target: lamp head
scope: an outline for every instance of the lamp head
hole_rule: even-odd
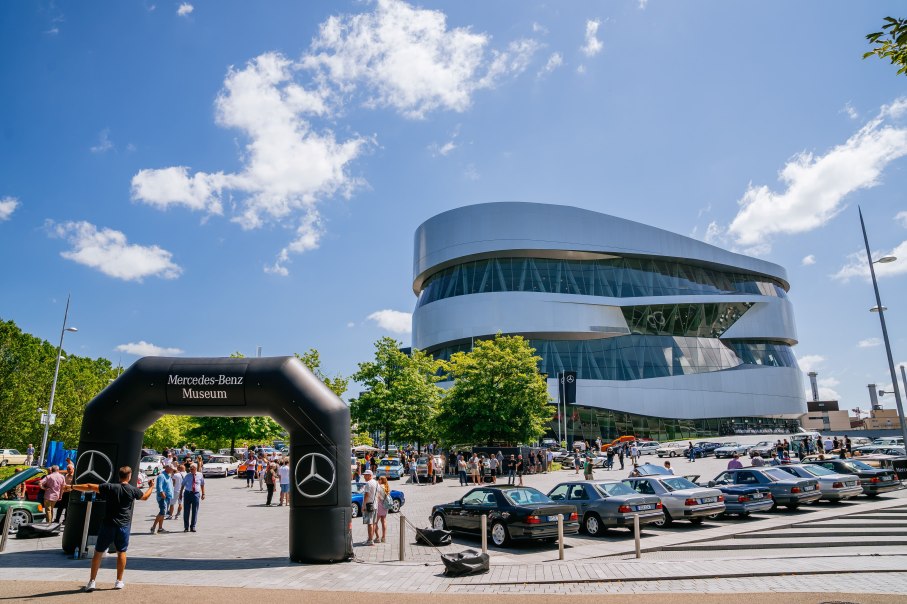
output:
[[[887,307],[883,306],[880,308],[879,306],[875,306],[871,308],[870,307],[870,312],[880,312],[880,310],[884,312],[888,310]]]
[[[888,263],[893,262],[897,260],[897,257],[892,255],[886,255],[882,257],[875,261],[875,263]]]
[[[79,330],[75,327],[67,327],[66,326],[65,331],[73,332],[77,332]]]

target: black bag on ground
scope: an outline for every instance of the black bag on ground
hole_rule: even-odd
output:
[[[53,523],[34,523],[20,524],[16,536],[17,539],[31,539],[52,536],[60,536],[62,527],[61,523]]]
[[[451,531],[442,529],[424,528],[416,530],[416,544],[421,543],[427,545],[439,546],[448,545],[452,542]]]
[[[461,552],[444,554],[441,557],[445,567],[445,575],[450,576],[462,576],[470,574],[475,574],[484,573],[489,571],[489,556],[476,550],[468,549]]]

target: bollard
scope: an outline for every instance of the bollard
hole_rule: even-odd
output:
[[[94,498],[94,493],[83,493],[82,496],[83,501],[87,499],[86,509],[83,524],[83,532],[80,546],[81,547],[74,552],[74,559],[77,559],[85,555],[87,548],[87,543],[91,514]]]
[[[640,524],[639,513],[633,515],[634,521],[634,527],[633,525],[635,544],[635,556],[637,559],[641,558],[640,530]]]
[[[559,514],[557,520],[558,538],[559,556],[559,560],[564,560],[564,528],[563,524],[564,518],[564,514]]]
[[[487,554],[487,515],[483,514],[481,517],[481,541],[482,553]]]
[[[11,523],[13,509],[14,508],[10,507],[4,516],[4,520],[2,524],[2,537],[0,537],[0,552],[5,551],[9,531]]]
[[[405,557],[405,540],[406,518],[401,513],[400,520],[399,549],[399,561],[404,561]]]

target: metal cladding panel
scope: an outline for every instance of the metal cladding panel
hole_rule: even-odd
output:
[[[769,297],[764,297],[740,317],[722,336],[722,339],[741,339],[756,340],[763,339],[784,341],[792,345],[797,343],[797,332],[793,314],[793,307],[790,301],[786,299]]]
[[[755,258],[730,252],[703,242],[651,226],[584,209],[562,205],[516,202],[498,202],[461,207],[432,217],[417,228],[414,239],[414,291],[418,294],[423,279],[435,270],[460,258],[510,250],[549,250],[563,252],[593,252],[608,254],[659,257],[685,259],[770,276],[787,284],[786,270],[781,266]]]
[[[752,366],[729,370],[688,375],[627,381],[577,380],[577,404],[617,411],[663,418],[688,419],[782,415],[794,417],[806,413],[806,403],[801,371],[793,368],[765,367]],[[557,395],[557,380],[549,379],[549,391],[555,400]]]

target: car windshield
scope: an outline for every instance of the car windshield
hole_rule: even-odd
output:
[[[512,505],[521,505],[547,503],[553,502],[552,500],[539,491],[531,488],[517,488],[503,491],[505,496]]]
[[[765,474],[771,477],[776,480],[791,480],[791,475],[787,472],[783,470],[775,468],[764,470]]]
[[[594,485],[599,492],[606,496],[610,496],[633,495],[637,494],[635,490],[620,481],[619,483],[599,483]]]
[[[856,470],[873,470],[876,469],[860,461],[856,460],[852,460],[845,463],[844,465],[851,469]]]
[[[396,459],[385,459],[380,461],[379,465],[399,465],[401,464],[400,460]]]
[[[683,477],[676,477],[674,478],[668,478],[661,481],[667,490],[672,491],[694,488],[698,488],[698,485]]]
[[[824,476],[838,474],[834,471],[819,465],[809,465],[807,466],[803,466],[803,469],[810,474],[814,476]]]
[[[141,459],[141,462],[157,462],[160,458],[156,456],[146,456]]]
[[[209,463],[230,463],[230,458],[226,456],[212,456],[209,461]]]
[[[740,446],[736,443],[726,443],[720,448],[727,448]]]

